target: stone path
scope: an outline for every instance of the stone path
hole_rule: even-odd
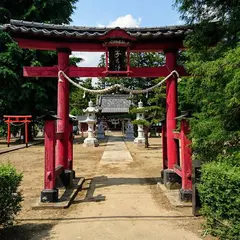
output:
[[[127,148],[123,140],[122,136],[110,136],[106,145],[105,150],[103,154],[101,159],[101,163],[129,163],[133,161],[132,157]]]
[[[94,176],[87,186],[84,186],[85,191],[80,192],[70,209],[71,211],[58,224],[54,226],[50,233],[50,239],[63,240],[77,240],[81,239],[96,240],[199,240],[200,238],[192,232],[181,226],[182,222],[188,224],[188,220],[192,218],[191,214],[185,215],[174,209],[166,208],[163,200],[158,200],[164,197],[159,195],[161,191],[157,185],[154,177],[146,177],[146,173],[136,164],[123,141],[118,137],[110,137],[101,159],[94,170]],[[128,164],[124,163],[131,162]]]

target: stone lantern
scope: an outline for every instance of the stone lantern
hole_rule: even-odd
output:
[[[94,135],[94,125],[96,122],[96,113],[98,112],[98,108],[97,110],[93,105],[93,103],[90,99],[88,108],[85,110],[84,111],[87,115],[87,119],[85,121],[88,125],[88,136],[84,141],[84,146],[89,147],[97,147],[99,145],[97,140]]]
[[[104,139],[105,138],[105,134],[104,127],[102,122],[100,122],[97,126],[97,139]]]
[[[139,146],[145,145],[144,128],[143,124],[138,124],[138,134],[137,138],[134,139],[134,144],[141,145]],[[145,119],[143,105],[142,101],[140,100],[138,104],[138,108],[137,109],[139,110],[137,114],[136,120],[143,120]],[[141,110],[142,108],[142,112]]]
[[[134,132],[132,122],[131,124],[130,119],[127,124],[127,126],[125,135],[125,139],[128,140],[133,140],[134,138]]]

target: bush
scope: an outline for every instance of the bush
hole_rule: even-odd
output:
[[[240,175],[239,156],[233,154],[232,158],[234,158],[230,163],[229,158],[223,159],[218,159],[218,161],[204,164],[202,168],[202,173],[201,182],[198,187],[202,204],[202,213],[206,218],[206,232],[219,237],[220,239],[233,240],[240,240]]]
[[[13,225],[13,222],[16,215],[21,209],[21,202],[23,199],[20,192],[19,193],[18,188],[22,179],[22,174],[17,173],[14,167],[9,164],[5,165],[0,165],[0,226],[6,227],[9,226]]]

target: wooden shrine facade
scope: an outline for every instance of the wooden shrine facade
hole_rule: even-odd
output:
[[[37,67],[25,66],[22,73],[26,77],[50,77],[57,78],[60,70],[70,77],[105,77],[109,76],[120,77],[153,77],[151,78],[165,77],[170,74],[173,70],[177,70],[180,76],[187,75],[183,67],[177,65],[177,57],[179,50],[184,48],[183,43],[184,38],[191,30],[189,26],[156,27],[152,28],[107,28],[79,27],[73,26],[48,24],[15,20],[11,20],[10,24],[5,24],[2,28],[11,34],[21,48],[43,50],[53,50],[58,52],[58,65],[49,67]],[[59,119],[57,121],[57,132],[62,133],[62,138],[57,140],[56,151],[56,163],[67,168],[68,156],[69,122],[69,82],[62,75],[58,82],[58,99],[57,114]],[[176,128],[177,106],[177,77],[173,75],[166,81],[166,142],[167,168],[169,171],[173,170],[178,158],[178,147],[174,138],[173,130]],[[86,52],[105,52],[106,56],[106,67],[82,67],[70,66],[69,62],[70,55],[73,51]],[[134,68],[130,66],[130,52],[164,52],[166,58],[166,62],[165,66],[153,67],[144,67]]]

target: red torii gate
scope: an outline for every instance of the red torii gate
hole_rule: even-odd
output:
[[[178,26],[154,28],[91,28],[49,24],[11,20],[10,24],[4,26],[5,31],[8,31],[18,43],[21,48],[44,50],[55,50],[58,54],[58,65],[51,67],[24,67],[23,71],[24,77],[50,77],[57,78],[60,70],[64,71],[69,77],[105,77],[109,76],[122,77],[150,77],[154,78],[166,76],[174,70],[177,70],[181,76],[186,76],[187,74],[182,66],[177,66],[177,59],[178,51],[183,48],[183,41],[185,37],[191,30],[188,26]],[[59,119],[57,122],[57,132],[63,133],[63,138],[57,140],[56,159],[56,164],[68,169],[68,147],[69,129],[68,125],[69,117],[69,82],[62,76],[60,81],[58,81],[58,95],[57,114]],[[173,131],[176,127],[177,107],[177,78],[173,76],[167,80],[166,87],[166,146],[165,146],[167,161],[167,170],[174,172],[174,164],[177,164],[178,158],[178,146],[175,140]],[[106,52],[106,67],[81,67],[69,66],[69,57],[72,51],[89,52]],[[166,57],[166,65],[158,67],[150,67],[132,68],[130,65],[130,52],[159,52],[163,51]],[[172,178],[167,175],[165,181],[171,181]]]
[[[10,146],[11,134],[11,123],[23,123],[25,126],[25,143],[27,148],[28,146],[28,122],[29,124],[32,120],[31,121],[32,116],[30,115],[4,115],[3,118],[4,118],[4,122],[7,123],[7,143],[8,147]]]

